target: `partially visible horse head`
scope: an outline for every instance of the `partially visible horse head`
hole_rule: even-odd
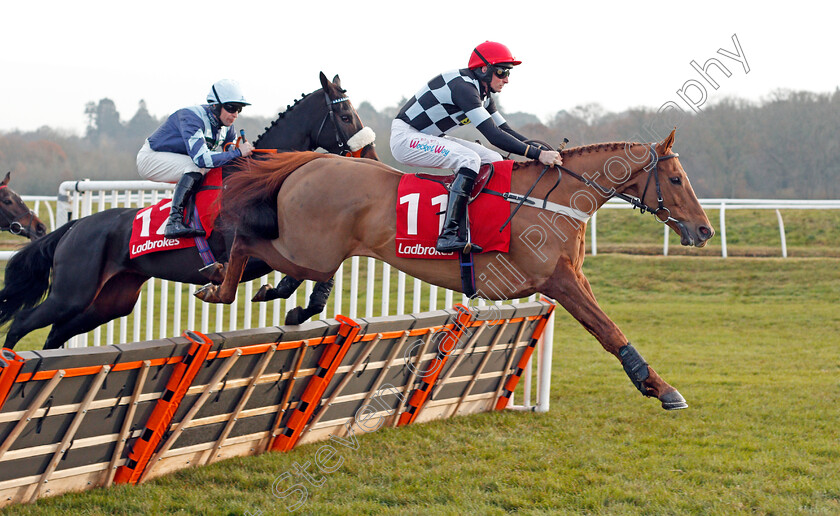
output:
[[[303,96],[287,107],[286,111],[279,113],[277,118],[254,142],[256,149],[272,149],[282,151],[314,151],[320,147],[333,154],[367,158],[378,160],[374,145],[375,133],[369,128],[365,127],[341,85],[340,79],[337,75],[330,82],[321,71],[320,78],[322,88]]]
[[[314,139],[318,144],[331,153],[357,157],[363,157],[378,160],[374,145],[375,135],[372,129],[365,127],[342,87],[338,74],[330,82],[322,71],[320,79],[328,110]],[[326,125],[333,125],[333,131],[326,131],[335,133],[335,140],[322,141]]]
[[[663,141],[646,147],[650,149],[649,162],[644,168],[648,173],[639,173],[625,185],[636,191],[639,198],[658,219],[673,229],[681,238],[681,245],[703,247],[714,234],[714,230],[693,189],[676,153],[672,152],[675,136],[675,128]],[[634,156],[634,158],[645,159],[645,156]]]
[[[0,185],[0,231],[8,231],[14,234],[26,237],[32,241],[45,235],[47,231],[45,224],[40,220],[34,212],[27,207],[19,195],[10,189],[8,187],[11,172],[8,172]]]

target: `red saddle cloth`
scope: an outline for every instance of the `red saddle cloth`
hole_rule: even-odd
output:
[[[444,186],[437,182],[423,179],[412,174],[405,174],[399,183],[396,210],[396,256],[404,258],[440,259],[456,259],[459,253],[440,253],[435,250],[435,245],[443,225],[448,197],[448,193]],[[500,233],[499,229],[510,214],[510,205],[508,201],[499,196],[482,193],[468,207],[470,223],[471,241],[483,248],[483,252],[493,251],[508,252],[510,244],[510,223]],[[493,163],[495,170],[487,184],[487,188],[499,192],[510,192],[513,161],[507,160]]]
[[[170,211],[171,199],[167,198],[152,206],[143,209],[138,212],[133,223],[130,241],[130,258],[135,258],[148,253],[194,247],[196,243],[194,238],[166,239],[163,235]],[[219,206],[216,201],[221,190],[222,176],[220,168],[215,168],[206,174],[201,189],[195,196],[195,203],[199,213],[199,218],[203,227],[207,234],[205,238],[210,236],[216,218],[219,212]]]

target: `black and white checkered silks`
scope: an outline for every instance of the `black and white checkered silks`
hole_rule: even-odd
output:
[[[422,167],[454,169],[466,168],[477,173],[481,164],[501,160],[500,154],[479,144],[445,135],[456,127],[469,124],[478,125],[490,118],[497,126],[505,123],[504,118],[499,114],[491,97],[482,100],[479,93],[479,83],[466,69],[441,74],[430,81],[405,104],[392,124],[391,149],[395,159],[406,165]]]

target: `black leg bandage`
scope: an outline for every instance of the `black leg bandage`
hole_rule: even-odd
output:
[[[313,315],[321,312],[326,305],[334,285],[334,278],[330,278],[327,282],[317,282],[309,299],[309,305],[307,309],[313,311]]]
[[[619,354],[623,368],[628,376],[639,391],[646,396],[649,396],[647,389],[642,383],[649,377],[648,365],[641,355],[635,349],[631,343],[619,348]]]
[[[299,280],[289,275],[285,275],[278,284],[275,289],[276,295],[283,299],[288,299],[295,291],[301,284],[304,280]]]
[[[309,299],[309,304],[305,309],[299,306],[293,309],[288,312],[285,321],[285,325],[297,325],[301,324],[317,314],[321,313],[326,305],[334,285],[334,278],[330,278],[327,282],[317,282]]]

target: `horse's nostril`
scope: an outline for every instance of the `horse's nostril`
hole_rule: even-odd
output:
[[[697,229],[701,237],[705,240],[710,239],[713,234],[712,230],[709,228],[705,226],[701,226]]]

